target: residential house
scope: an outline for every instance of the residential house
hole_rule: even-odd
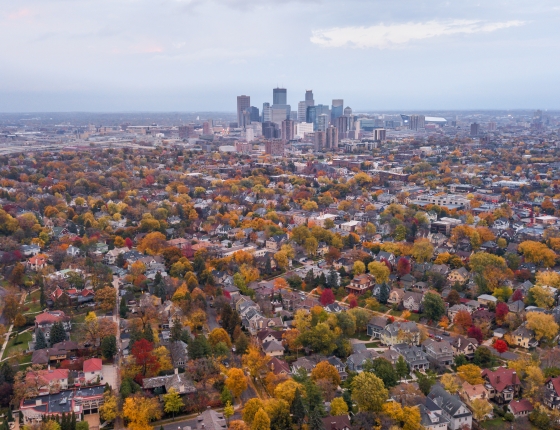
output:
[[[472,314],[472,310],[469,306],[462,304],[457,304],[448,308],[447,312],[449,320],[452,322],[455,320],[455,316],[461,311],[465,311],[469,313],[470,314]]]
[[[418,405],[420,411],[421,417],[421,421],[420,423],[423,429],[430,430],[447,430],[449,422],[440,412],[434,411],[429,410],[424,404]]]
[[[283,356],[284,354],[284,347],[282,343],[276,340],[273,340],[268,342],[264,342],[262,345],[262,349],[265,354],[270,356],[273,357]]]
[[[552,409],[560,409],[560,377],[553,378],[548,378],[545,382],[545,386],[544,399],[543,403],[547,406]]]
[[[429,362],[426,355],[422,349],[415,345],[411,345],[404,343],[399,343],[401,344],[392,345],[391,349],[401,354],[409,366],[411,372],[417,371],[421,371],[423,372],[429,369]]]
[[[373,350],[364,349],[360,351],[355,352],[348,357],[346,363],[348,370],[354,372],[362,372],[365,363],[369,360],[371,361],[379,357],[379,354]]]
[[[271,357],[267,364],[268,369],[272,372],[277,376],[289,376],[291,373],[289,364],[285,361],[280,359],[277,357]]]
[[[527,328],[525,323],[512,332],[512,338],[515,343],[515,345],[520,346],[527,349],[534,348],[538,347],[538,342],[535,338],[535,332],[532,330]]]
[[[389,296],[387,302],[391,304],[401,305],[400,304],[404,297],[405,291],[401,289],[394,288],[390,290]]]
[[[451,344],[454,356],[463,355],[468,359],[474,358],[474,354],[478,346],[478,341],[473,338],[469,338],[459,335],[461,336],[451,337]]]
[[[440,385],[436,384],[432,388],[427,397],[426,404],[426,408],[434,413],[438,413],[448,420],[448,430],[463,430],[464,428],[471,429],[472,427],[472,413],[457,395],[453,395],[449,393]]]
[[[42,269],[46,267],[47,263],[47,261],[46,256],[42,254],[38,254],[29,258],[26,262],[26,268],[30,270],[37,271]]]
[[[500,367],[494,371],[487,369],[483,369],[482,376],[487,382],[487,387],[490,399],[493,399],[496,403],[501,404],[508,403],[514,399],[519,394],[521,387],[521,382],[515,370],[502,367]]]
[[[180,395],[195,393],[197,391],[192,381],[186,373],[179,373],[176,367],[173,374],[160,376],[149,378],[144,378],[142,382],[143,389],[151,392],[156,391],[160,393],[165,392],[167,394],[172,387]]]
[[[349,415],[342,415],[340,416],[330,416],[322,418],[323,422],[323,426],[325,430],[351,430],[351,425]]]
[[[468,281],[469,277],[469,273],[464,267],[460,267],[462,268],[452,270],[448,275],[447,277],[448,281],[452,283],[453,284],[457,282],[461,284],[463,284]]]
[[[86,384],[90,384],[99,383],[103,379],[102,368],[102,360],[98,358],[90,358],[92,359],[85,360],[83,364],[83,379]]]
[[[50,364],[47,369],[36,371],[28,371],[26,375],[26,380],[30,383],[37,386],[40,394],[47,394],[51,392],[57,392],[68,389],[69,369],[52,369]]]
[[[516,400],[512,401],[508,406],[508,410],[517,418],[528,416],[534,409],[534,407],[529,400],[524,398],[525,399]]]
[[[428,359],[433,366],[438,367],[450,366],[453,362],[453,350],[451,344],[446,340],[426,339],[422,344],[423,349],[425,352]]]
[[[478,302],[485,306],[487,306],[491,303],[495,305],[497,303],[498,299],[495,297],[491,295],[485,294],[483,294],[477,297]]]
[[[216,430],[227,429],[228,426],[223,414],[212,409],[207,409],[196,417],[196,430]]]
[[[402,304],[405,309],[414,312],[420,312],[422,308],[423,295],[422,293],[406,291],[403,296],[402,300]]]
[[[473,401],[479,399],[488,399],[489,395],[488,390],[484,384],[480,384],[472,385],[465,381],[463,381],[460,390],[461,394],[465,400],[468,404],[472,404]]]
[[[271,251],[278,251],[281,247],[283,243],[287,242],[288,238],[289,237],[285,234],[280,234],[282,235],[278,235],[272,236],[266,240],[266,248]]]
[[[71,322],[70,317],[66,316],[64,312],[59,310],[53,311],[48,311],[38,314],[35,318],[35,329],[38,329],[42,331],[47,341],[50,339],[50,331],[55,322],[61,322],[66,332],[70,332],[71,328]]]
[[[355,276],[350,283],[345,287],[347,292],[350,294],[352,293],[356,295],[361,295],[368,291],[372,289],[374,284],[374,277],[368,274],[361,274]]]
[[[186,364],[188,360],[188,345],[181,340],[178,341],[170,342],[167,346],[170,352],[171,357],[173,366],[177,368],[183,368]]]
[[[419,345],[420,332],[415,322],[395,322],[386,326],[381,333],[381,342],[386,345],[390,346],[405,342],[410,344]]]
[[[387,325],[387,318],[378,316],[371,318],[368,323],[367,328],[367,335],[377,339],[381,338],[381,334],[384,329]]]

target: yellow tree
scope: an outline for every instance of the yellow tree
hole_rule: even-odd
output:
[[[256,413],[251,426],[251,430],[270,430],[270,419],[267,414],[263,408],[261,408]]]
[[[95,295],[95,299],[101,309],[106,312],[110,311],[114,309],[116,305],[116,290],[110,286],[106,286],[96,291]]]
[[[162,371],[169,370],[173,369],[173,366],[169,349],[164,346],[159,347],[154,349],[153,353],[157,358],[159,364],[158,371]]]
[[[478,421],[484,420],[487,416],[487,415],[491,413],[493,409],[491,404],[487,400],[479,398],[472,401],[471,404],[471,408],[473,411],[474,418]]]
[[[100,415],[103,420],[108,422],[112,422],[116,418],[117,414],[117,399],[115,395],[110,391],[108,391],[103,394],[104,399],[104,403],[99,408]]]
[[[274,258],[278,266],[283,270],[287,270],[289,266],[289,260],[286,252],[281,250],[274,254]]]
[[[353,274],[356,275],[362,274],[365,273],[365,266],[363,262],[359,260],[358,260],[354,262],[353,267]]]
[[[556,253],[550,249],[544,244],[539,242],[533,241],[523,241],[518,247],[519,252],[523,254],[526,261],[542,266],[546,267],[550,267],[554,266],[556,259]]]
[[[123,407],[123,414],[128,423],[127,428],[133,430],[153,430],[149,423],[155,419],[160,419],[162,414],[159,402],[157,398],[150,398],[144,397],[140,394],[138,394],[126,398]]]
[[[440,382],[446,391],[453,394],[457,392],[461,386],[459,382],[455,376],[451,374],[445,374],[441,377]]]
[[[549,309],[553,306],[555,299],[555,293],[547,286],[536,285],[529,290],[529,294],[532,296],[534,301],[537,306],[545,309]]]
[[[247,381],[245,375],[241,369],[237,368],[231,368],[227,374],[227,378],[225,382],[226,387],[230,390],[235,398],[240,398],[241,394],[247,389]]]
[[[557,272],[551,271],[539,271],[536,275],[536,285],[543,286],[549,286],[553,287],[557,289],[560,288],[560,276]]]
[[[243,409],[242,416],[243,421],[250,425],[252,424],[254,418],[257,411],[264,408],[264,403],[258,398],[253,398],[248,400]]]
[[[304,395],[304,389],[303,385],[299,383],[292,379],[289,379],[279,384],[274,391],[274,397],[278,399],[282,399],[286,401],[291,405],[294,399],[296,391],[298,388],[301,394]]]
[[[466,364],[458,367],[457,371],[458,376],[463,380],[467,382],[472,385],[482,384],[484,380],[481,375],[481,368],[473,364]]]
[[[407,406],[403,408],[403,430],[419,430],[423,428],[420,423],[421,423],[421,415],[418,406]]]
[[[163,395],[164,407],[165,413],[172,413],[174,418],[175,413],[179,412],[183,409],[184,405],[181,397],[175,388],[171,387],[167,393]]]
[[[415,241],[412,250],[412,255],[418,263],[422,263],[430,261],[433,255],[434,248],[429,239],[425,238],[420,238]]]
[[[535,338],[540,341],[543,338],[552,339],[558,334],[559,326],[555,321],[553,315],[546,314],[539,312],[530,312],[526,314],[527,320],[527,327],[535,332]]]
[[[228,348],[231,348],[232,343],[230,338],[227,332],[222,328],[214,328],[210,333],[208,337],[208,340],[212,347],[215,347],[218,343],[222,342],[228,346]]]
[[[375,282],[379,284],[386,283],[389,279],[390,271],[386,264],[381,262],[373,261],[368,264],[368,269],[371,274],[375,277]]]
[[[259,349],[254,346],[249,346],[247,353],[243,355],[242,360],[243,366],[247,367],[252,378],[255,379],[260,376],[261,372],[265,370],[268,359],[266,356],[262,355]]]
[[[166,240],[166,236],[159,232],[153,232],[147,234],[140,242],[138,245],[138,249],[139,251],[147,253],[151,255],[155,255],[159,254],[162,249],[165,248]]]
[[[336,368],[327,361],[322,361],[311,371],[311,379],[316,382],[319,380],[325,379],[332,383],[335,388],[341,383],[340,376]]]
[[[347,415],[348,413],[348,406],[347,404],[342,397],[335,397],[331,402],[331,411],[330,409],[331,416],[340,416]]]

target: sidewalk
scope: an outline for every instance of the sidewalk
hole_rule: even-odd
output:
[[[8,343],[12,332],[14,327],[12,323],[9,328],[8,331],[5,336],[6,337],[4,342],[0,351],[0,360],[1,360],[3,356]],[[25,303],[25,299],[27,295],[27,293],[23,291],[20,301],[21,306]]]

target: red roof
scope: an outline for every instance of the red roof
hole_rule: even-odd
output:
[[[509,405],[514,415],[515,415],[522,412],[529,412],[533,411],[534,408],[530,401],[526,399],[522,399],[520,400],[512,401]]]
[[[487,368],[482,372],[482,376],[487,378],[488,381],[497,392],[502,392],[506,387],[510,386],[519,385],[520,383],[519,377],[517,375],[515,370],[502,367],[500,367],[493,372]]]
[[[53,324],[52,323],[60,321],[64,319],[65,315],[63,311],[52,311],[48,312],[45,312],[40,314],[35,317],[35,322],[39,325],[49,323]]]
[[[83,371],[86,372],[90,372],[101,371],[102,369],[102,360],[97,358],[92,358],[85,361],[84,360],[83,367]]]
[[[54,369],[46,370],[47,369],[39,371],[39,376],[40,380],[44,380],[46,384],[52,381],[56,381],[62,379],[68,379],[69,373],[69,369]],[[33,372],[28,372],[26,375],[26,379],[31,380],[35,379]]]
[[[546,381],[547,384],[549,381],[552,382],[554,389],[557,394],[560,394],[560,377],[555,377],[557,378],[548,378]]]

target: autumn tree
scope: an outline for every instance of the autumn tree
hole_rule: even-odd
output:
[[[166,240],[166,236],[159,232],[151,232],[146,235],[140,242],[137,247],[140,252],[146,253],[150,255],[157,255],[165,248]]]
[[[110,422],[114,421],[117,416],[117,398],[112,391],[106,391],[103,396],[104,398],[104,402],[99,408],[100,417],[105,421]]]
[[[212,330],[208,336],[208,341],[212,347],[215,347],[218,343],[222,342],[227,345],[228,348],[231,348],[232,344],[231,340],[228,334],[223,328],[219,327]]]
[[[354,377],[351,383],[352,395],[352,400],[356,402],[360,411],[379,412],[386,401],[388,397],[388,392],[384,385],[382,380],[373,374],[368,372],[363,372]]]
[[[359,260],[358,260],[354,262],[353,267],[353,274],[355,275],[359,275],[365,273],[365,266],[363,262]]]
[[[331,416],[340,416],[347,415],[348,413],[348,406],[347,404],[342,397],[336,397],[333,401],[332,399],[330,412]]]
[[[171,387],[167,393],[163,395],[164,407],[164,411],[167,413],[172,413],[174,418],[175,413],[180,412],[184,406],[183,402],[181,397],[175,388]]]
[[[262,355],[259,349],[254,346],[249,346],[247,353],[243,355],[242,360],[243,365],[249,370],[249,373],[254,380],[260,376],[261,372],[265,370],[268,359],[266,356]]]
[[[312,371],[311,375],[311,379],[316,382],[323,379],[328,380],[335,387],[339,386],[341,381],[340,376],[336,368],[327,361],[320,361],[317,365]]]
[[[553,339],[558,334],[559,326],[555,321],[553,315],[546,314],[541,312],[528,312],[526,316],[527,320],[527,327],[535,332],[535,338],[539,341],[544,338],[549,339]]]
[[[445,390],[452,394],[454,394],[458,391],[461,386],[458,380],[457,381],[457,377],[451,374],[445,374],[441,377],[440,382]]]
[[[140,339],[134,343],[131,350],[131,354],[134,358],[136,366],[139,366],[141,374],[144,378],[147,374],[155,375],[159,369],[159,362],[155,354],[153,354],[154,347],[153,344],[145,339]]]
[[[96,291],[95,295],[95,299],[101,309],[106,312],[111,311],[115,308],[116,304],[116,290],[110,286],[106,286]]]
[[[458,376],[464,381],[468,382],[469,384],[474,385],[480,384],[484,381],[481,375],[481,368],[473,364],[467,364],[462,366],[458,367],[457,372]]]
[[[271,430],[271,421],[264,409],[260,408],[256,413],[254,417],[253,422],[251,426],[251,430]]]
[[[440,295],[433,292],[427,292],[424,296],[423,305],[425,314],[429,320],[434,321],[439,321],[446,311],[445,303],[443,301]]]
[[[429,239],[425,238],[418,238],[414,243],[412,250],[412,255],[418,263],[422,263],[432,260],[434,248]]]
[[[242,413],[242,418],[247,424],[251,425],[257,411],[264,408],[264,403],[258,398],[252,398],[247,401],[244,407]]]
[[[381,284],[387,282],[389,279],[390,272],[389,268],[385,264],[381,262],[373,261],[368,264],[368,269],[371,274],[375,277],[375,282]]]
[[[472,408],[474,418],[478,421],[482,421],[491,413],[493,409],[491,404],[485,399],[478,398],[471,401],[471,410]]]
[[[458,327],[461,331],[466,332],[471,325],[472,327],[472,317],[469,311],[465,310],[459,310],[461,311],[457,312],[455,316],[453,321],[456,327]]]
[[[322,292],[321,294],[320,301],[323,306],[326,306],[331,304],[335,302],[335,298],[334,294],[330,288],[325,288]]]
[[[533,302],[537,306],[546,309],[550,309],[554,305],[555,299],[555,290],[549,287],[545,286],[536,285],[530,289],[528,293],[528,300]]]
[[[157,398],[151,398],[145,397],[140,394],[136,394],[126,398],[123,407],[123,416],[128,422],[127,428],[134,430],[152,430],[152,426],[150,426],[150,421],[161,418],[161,411],[159,402]]]
[[[524,255],[526,261],[533,263],[538,266],[551,267],[555,265],[556,259],[556,253],[544,244],[539,242],[533,241],[523,241],[518,247],[519,252]]]
[[[236,368],[231,368],[228,372],[225,384],[232,393],[235,398],[240,398],[241,394],[247,389],[247,381],[242,369]]]

